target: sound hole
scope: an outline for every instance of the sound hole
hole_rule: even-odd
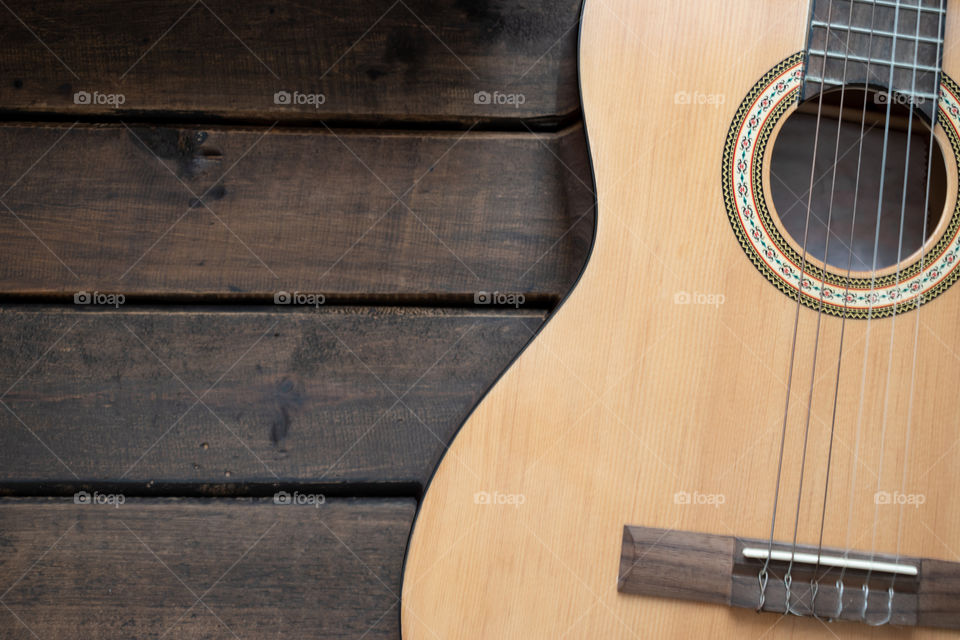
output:
[[[940,147],[934,140],[930,173],[930,191],[927,199],[928,160],[931,141],[930,129],[925,117],[894,97],[887,132],[885,177],[881,196],[881,178],[887,105],[885,92],[867,91],[864,110],[865,90],[848,88],[843,93],[843,108],[841,113],[839,89],[823,93],[806,248],[807,254],[845,274],[847,270],[868,271],[897,265],[899,252],[901,267],[934,232],[943,213],[946,194],[946,169]],[[785,121],[774,142],[770,168],[770,189],[776,214],[798,250],[802,252],[807,215],[807,205],[817,123],[818,97],[803,102]],[[902,248],[900,237],[905,172],[906,176],[906,203],[903,213]],[[879,237],[877,242],[878,204],[881,199]],[[926,239],[923,232],[926,216]],[[863,125],[861,152],[861,121]],[[909,158],[907,153],[909,128]]]

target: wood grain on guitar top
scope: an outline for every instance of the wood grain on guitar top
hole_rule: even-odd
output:
[[[805,48],[809,5],[795,0],[706,1],[587,0],[583,19],[580,66],[584,110],[596,178],[599,219],[592,256],[578,285],[561,309],[479,405],[451,445],[424,497],[412,534],[402,592],[402,630],[405,640],[428,638],[823,638],[892,638],[905,633],[900,629],[839,622],[828,627],[814,619],[617,593],[617,573],[624,524],[760,539],[769,536],[797,303],[767,283],[742,252],[724,212],[719,170],[725,137],[739,103],[758,79],[781,60]],[[892,318],[847,321],[840,355],[841,318],[823,316],[813,372],[817,311],[801,307],[775,539],[788,542],[794,535],[807,400],[812,416],[797,527],[799,543],[818,544],[838,359],[841,371],[823,546],[960,561],[960,445],[958,441],[960,341],[960,288],[954,287],[916,311]],[[949,1],[943,72],[960,78],[960,2]],[[949,153],[947,203],[957,200],[956,167]],[[906,504],[877,502],[877,492],[924,497]],[[947,632],[918,628],[910,638],[953,637]],[[715,96],[712,101],[684,100],[690,95]],[[912,385],[915,334],[918,358]]]

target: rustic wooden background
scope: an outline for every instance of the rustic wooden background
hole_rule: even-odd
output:
[[[575,53],[580,0],[362,0],[235,2],[228,0],[3,0],[0,17],[0,454],[0,638],[396,638],[402,559],[418,496],[450,439],[477,400],[533,334],[575,280],[587,257],[594,224],[594,199],[578,100]],[[323,306],[273,304],[282,291],[324,295]],[[324,494],[325,504],[275,504],[276,491]],[[275,93],[323,94],[323,104],[276,104]],[[482,292],[524,295],[523,305],[476,303]],[[82,292],[124,296],[123,305],[74,303]],[[123,504],[95,504],[109,494],[123,494]],[[81,490],[96,495],[92,505],[74,497]]]

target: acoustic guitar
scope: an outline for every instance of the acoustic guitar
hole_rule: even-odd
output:
[[[830,638],[956,637],[960,627],[960,307],[960,207],[958,184],[960,165],[960,1],[947,0],[586,0],[581,23],[579,68],[584,116],[596,182],[597,227],[591,256],[576,287],[550,321],[483,399],[449,447],[422,500],[406,558],[401,605],[402,635],[407,640],[469,638]]]

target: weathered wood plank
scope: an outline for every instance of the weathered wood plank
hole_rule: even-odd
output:
[[[345,133],[234,128],[129,128],[119,125],[0,126],[0,147],[19,150],[0,159],[0,192],[0,289],[4,293],[72,295],[74,291],[117,291],[130,295],[191,294],[272,298],[276,291],[322,292],[326,295],[461,295],[467,301],[478,291],[500,291],[557,297],[568,291],[586,258],[593,227],[593,195],[582,128],[577,125],[558,134],[430,133]]]
[[[191,500],[126,498],[119,507],[75,503],[69,499],[6,499],[0,502],[0,604],[0,636],[11,639],[204,637],[209,638],[399,638],[397,606],[404,550],[415,507],[413,499],[328,499],[319,507],[276,504],[270,499]]]
[[[0,488],[4,492],[63,492],[79,486],[117,486],[143,494],[155,491],[229,495],[250,485],[319,485],[325,488],[351,483],[386,485],[412,493],[424,483],[454,432],[481,395],[544,321],[544,312],[403,309],[331,307],[318,310],[288,307],[175,311],[129,305],[118,310],[67,309],[48,304],[0,307]]]
[[[0,18],[0,103],[5,111],[81,115],[179,114],[185,117],[296,120],[348,118],[449,121],[482,118],[554,119],[577,111],[576,40],[581,1],[372,0],[358,3],[348,0],[314,3],[283,0],[267,3],[247,3],[224,0],[103,0],[92,4],[49,0],[9,0]],[[322,104],[275,104],[274,94],[282,91],[324,95]],[[75,104],[76,92],[123,95],[123,103]],[[523,97],[503,104],[474,98],[480,91]]]

